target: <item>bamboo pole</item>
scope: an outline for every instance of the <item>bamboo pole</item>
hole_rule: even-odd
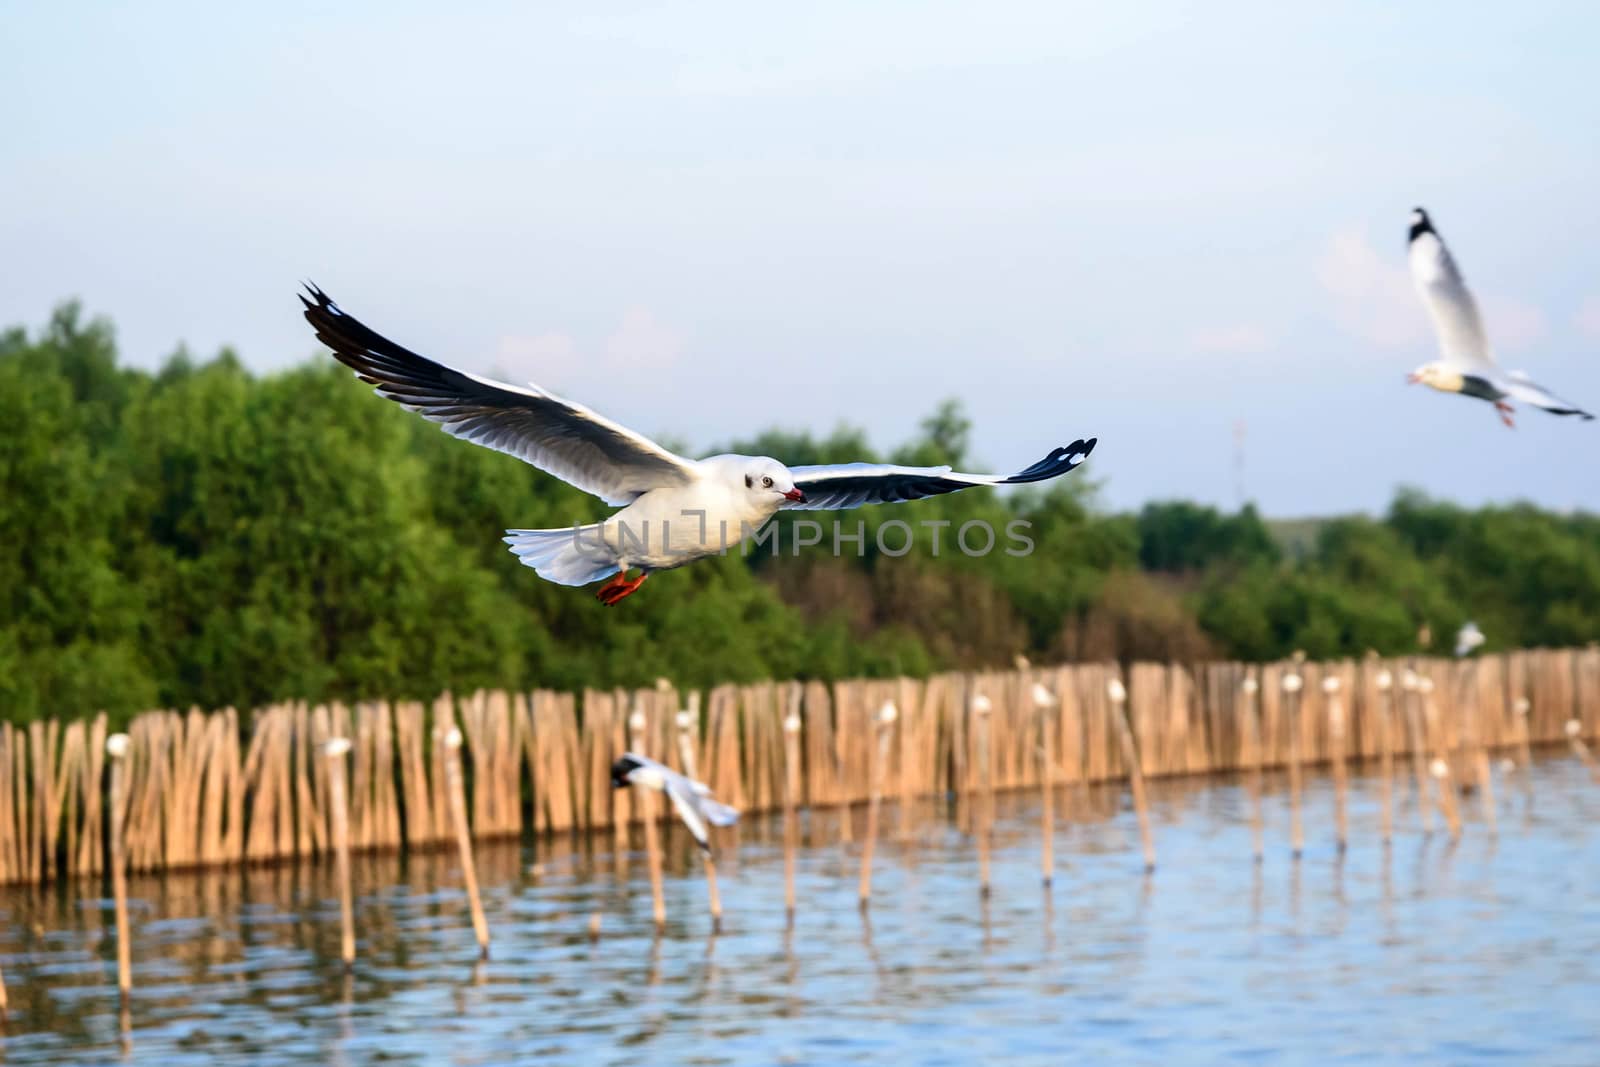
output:
[[[992,761],[989,740],[989,732],[992,703],[986,695],[978,692],[971,700],[979,795],[975,832],[977,840],[981,898],[990,894],[990,875],[989,840],[993,802]]]
[[[464,880],[468,895],[472,923],[481,959],[488,959],[490,942],[488,928],[481,903],[466,809],[465,793],[460,754],[463,734],[459,728],[453,727],[443,736],[448,797]]]
[[[662,880],[662,865],[660,847],[657,835],[658,831],[652,793],[645,786],[634,785],[634,794],[644,826],[649,874],[652,892],[653,922],[658,931],[665,927],[666,918]],[[642,743],[647,719],[641,709],[635,708],[629,716],[627,722],[631,736],[630,747],[634,752],[644,755]]]
[[[1522,784],[1527,805],[1531,810],[1532,798],[1532,761],[1530,729],[1529,723],[1531,704],[1527,697],[1518,697],[1513,704],[1517,736],[1523,772]]]
[[[127,811],[127,760],[130,744],[128,734],[116,733],[106,740],[106,752],[111,762],[110,804],[110,847],[115,920],[117,935],[118,986],[121,1003],[126,1009],[131,995],[131,960],[126,881],[127,853],[126,849]]]
[[[1323,678],[1323,689],[1327,703],[1330,751],[1335,788],[1336,818],[1336,848],[1341,853],[1347,850],[1347,772],[1345,758],[1345,723],[1339,694],[1340,680],[1335,674]]]
[[[870,905],[871,893],[872,863],[880,811],[882,787],[889,746],[898,712],[893,702],[886,702],[875,716],[876,730],[875,742],[869,751],[869,775],[870,791],[858,893],[860,909],[864,910]]]
[[[1392,842],[1393,814],[1392,777],[1394,771],[1392,725],[1393,675],[1388,669],[1379,670],[1374,682],[1378,691],[1377,714],[1377,730],[1380,755],[1380,776],[1381,836],[1386,847]]]
[[[1431,834],[1433,830],[1432,802],[1426,755],[1426,737],[1423,729],[1420,690],[1422,680],[1413,669],[1407,668],[1402,675],[1403,704],[1405,705],[1421,826],[1424,834]]]
[[[1436,754],[1429,764],[1429,773],[1438,785],[1440,805],[1446,819],[1448,831],[1452,841],[1458,840],[1461,832],[1461,826],[1455,786],[1448,761],[1445,732],[1440,724],[1432,696],[1435,686],[1432,677],[1422,676],[1418,681],[1418,692],[1423,705],[1423,717],[1430,746],[1436,748]]]
[[[1294,859],[1299,859],[1303,852],[1304,841],[1301,806],[1302,778],[1299,713],[1300,709],[1299,693],[1303,687],[1303,678],[1294,669],[1282,678],[1281,686],[1286,696],[1286,716],[1289,739],[1289,774],[1291,831],[1291,854]]]
[[[795,872],[798,837],[798,821],[796,808],[799,768],[799,736],[802,724],[800,716],[791,712],[783,723],[785,738],[784,813],[784,860],[786,913],[791,924],[796,913]]]
[[[1564,724],[1564,732],[1569,742],[1571,749],[1584,765],[1593,781],[1600,783],[1600,769],[1589,749],[1582,738],[1582,722],[1574,717]]]
[[[1262,741],[1257,702],[1260,683],[1252,676],[1247,676],[1242,680],[1241,689],[1244,695],[1243,724],[1250,756],[1249,763],[1249,789],[1251,804],[1251,822],[1253,855],[1254,863],[1261,864],[1264,859],[1264,838],[1262,812]]]
[[[1449,763],[1443,757],[1434,757],[1429,764],[1430,774],[1438,784],[1441,807],[1445,816],[1450,837],[1454,841],[1459,839],[1461,831],[1459,812],[1455,796],[1455,786],[1451,778]]]
[[[1478,666],[1475,661],[1471,667],[1473,686],[1472,700],[1466,707],[1465,714],[1474,773],[1479,792],[1482,816],[1490,837],[1496,837],[1498,833],[1494,786],[1489,758],[1483,738],[1477,675]]]
[[[1058,702],[1056,697],[1040,683],[1035,683],[1032,692],[1033,701],[1037,710],[1041,736],[1040,786],[1041,794],[1041,882],[1047,889],[1052,885],[1054,868],[1053,851],[1054,821],[1053,802],[1054,797],[1055,735],[1055,717],[1053,710]]]
[[[351,750],[351,741],[345,737],[334,737],[325,743],[324,752],[328,761],[329,779],[329,800],[331,808],[336,870],[341,914],[341,959],[346,972],[353,968],[355,952],[351,879],[348,803],[346,788],[346,756]]]
[[[695,752],[696,717],[688,708],[677,712],[675,719],[678,730],[677,736],[680,758],[685,773],[690,779],[698,780]],[[708,889],[708,904],[713,932],[721,931],[722,909],[714,855],[710,849],[702,850]],[[712,828],[708,821],[706,828],[708,836],[712,833]]]
[[[1107,692],[1113,706],[1113,713],[1124,763],[1127,769],[1140,832],[1146,873],[1151,873],[1155,869],[1156,855],[1150,823],[1143,775],[1133,734],[1126,712],[1127,690],[1119,678],[1112,678],[1108,683]]]

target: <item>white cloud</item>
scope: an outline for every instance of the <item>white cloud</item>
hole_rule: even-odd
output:
[[[607,362],[615,368],[665,368],[674,364],[682,350],[684,338],[666,325],[646,308],[634,307],[627,310],[620,326],[605,342],[604,351]]]
[[[1588,337],[1600,338],[1600,296],[1593,296],[1586,299],[1580,306],[1574,318],[1574,323],[1579,332]]]
[[[1215,327],[1206,327],[1195,330],[1189,338],[1189,345],[1198,352],[1209,354],[1231,354],[1236,355],[1257,354],[1271,349],[1275,342],[1274,337],[1261,325],[1247,322]]]
[[[1316,265],[1316,277],[1331,302],[1332,319],[1341,330],[1381,348],[1412,347],[1427,338],[1426,316],[1414,293],[1406,268],[1380,254],[1364,232],[1344,231],[1334,235]]]
[[[518,383],[534,383],[559,390],[605,385],[640,370],[655,372],[673,366],[684,348],[684,338],[644,307],[627,308],[618,326],[596,347],[583,345],[571,335],[557,332],[502,337],[497,347],[495,365],[497,375]]]

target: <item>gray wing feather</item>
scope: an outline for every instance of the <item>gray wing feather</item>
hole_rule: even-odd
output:
[[[686,780],[679,776],[673,776],[666,779],[665,790],[678,815],[702,849],[709,850],[709,841],[707,827],[696,797],[685,785]]]
[[[1508,395],[1520,401],[1558,415],[1576,415],[1586,420],[1594,419],[1594,415],[1563,399],[1519,373],[1514,373],[1497,383]]]
[[[693,463],[587,408],[538,389],[509,386],[444,366],[388,340],[341,310],[327,295],[309,285],[310,299],[301,295],[306,319],[333,354],[382,395],[436,423],[454,436],[516,457],[614,505],[625,505],[652,488],[687,485],[697,478]]]
[[[1098,439],[1090,438],[1056,449],[1036,464],[1010,476],[969,474],[952,471],[950,467],[914,467],[861,463],[821,466],[801,466],[789,468],[796,486],[805,494],[805,501],[785,504],[789,510],[841,510],[867,505],[904,502],[986,485],[1025,484],[1056,478],[1071,471],[1091,453]]]
[[[1428,233],[1413,241],[1409,255],[1412,277],[1418,292],[1433,322],[1442,360],[1464,372],[1491,377],[1497,370],[1476,303],[1447,247],[1437,233]]]

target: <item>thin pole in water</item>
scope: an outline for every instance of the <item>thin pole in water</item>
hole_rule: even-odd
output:
[[[1240,685],[1245,697],[1245,705],[1243,719],[1251,757],[1249,767],[1249,787],[1251,799],[1251,820],[1254,863],[1261,864],[1264,859],[1264,841],[1262,811],[1262,766],[1261,733],[1256,702],[1260,684],[1254,677],[1247,675]]]
[[[1582,738],[1582,724],[1580,720],[1573,718],[1564,723],[1564,731],[1573,752],[1586,767],[1592,780],[1600,783],[1600,768]]]
[[[1377,707],[1380,756],[1380,771],[1381,833],[1383,842],[1387,847],[1392,841],[1392,810],[1393,742],[1391,730],[1392,716],[1393,676],[1388,669],[1378,671],[1375,682],[1379,695]]]
[[[1432,834],[1433,828],[1431,789],[1428,779],[1426,750],[1427,744],[1421,716],[1421,679],[1413,669],[1407,668],[1402,675],[1402,701],[1405,707],[1419,807],[1419,816],[1424,834]]]
[[[110,802],[111,806],[110,847],[117,946],[118,988],[125,1019],[131,995],[131,960],[127,903],[126,874],[127,772],[126,761],[131,741],[126,733],[116,733],[106,740],[106,750],[111,762]]]
[[[485,916],[482,908],[466,811],[460,752],[462,741],[461,730],[453,727],[444,736],[446,751],[445,761],[449,801],[453,826],[457,840],[464,881],[468,894],[472,923],[482,959],[488,959],[490,939]]]
[[[1127,690],[1119,678],[1112,678],[1106,687],[1113,706],[1113,712],[1124,761],[1128,769],[1130,785],[1140,832],[1146,873],[1154,872],[1156,864],[1156,856],[1150,824],[1143,775],[1132,729],[1126,713]]]
[[[981,897],[987,897],[990,892],[989,836],[992,816],[992,772],[989,739],[989,720],[992,707],[990,699],[982,693],[974,694],[971,703],[979,783],[979,795],[975,830],[977,839]]]
[[[1291,832],[1291,854],[1294,859],[1301,858],[1304,843],[1301,804],[1302,774],[1301,762],[1299,713],[1300,707],[1299,694],[1303,686],[1303,678],[1297,673],[1292,671],[1283,677],[1281,685],[1286,696],[1289,743],[1289,773]]]
[[[348,738],[334,737],[324,744],[324,753],[329,762],[329,789],[332,812],[335,859],[341,915],[341,959],[347,972],[353,967],[355,948],[346,787],[346,764],[345,757],[352,747]]]
[[[1053,840],[1054,818],[1053,806],[1054,788],[1053,772],[1055,761],[1055,717],[1052,711],[1058,700],[1043,684],[1035,682],[1032,692],[1033,701],[1038,711],[1041,735],[1041,873],[1043,886],[1049,888],[1053,880]]]
[[[1347,850],[1347,815],[1346,802],[1347,784],[1345,754],[1345,723],[1339,693],[1341,683],[1339,677],[1330,675],[1323,680],[1323,690],[1326,698],[1331,752],[1335,789],[1336,815],[1336,846],[1339,853]]]
[[[1437,746],[1437,754],[1432,760],[1429,767],[1430,774],[1439,784],[1439,801],[1444,813],[1452,840],[1459,839],[1461,827],[1456,796],[1456,788],[1451,778],[1445,734],[1441,724],[1432,697],[1435,685],[1431,677],[1423,676],[1418,679],[1418,691],[1424,708],[1423,717],[1430,744]]]
[[[635,797],[644,825],[649,874],[651,881],[654,925],[658,931],[665,927],[666,918],[662,880],[662,862],[655,818],[654,797],[647,787],[635,785]],[[642,709],[635,707],[628,719],[630,735],[630,746],[637,754],[649,755],[642,750],[642,736],[647,722]]]
[[[685,774],[691,779],[698,779],[694,745],[697,728],[696,723],[697,715],[688,708],[676,712],[675,719],[680,758]],[[722,910],[714,856],[708,849],[703,854],[708,890],[708,903],[713,932],[721,932]],[[709,823],[706,828],[708,835],[713,831]]]
[[[1532,762],[1529,717],[1532,703],[1525,697],[1519,697],[1514,701],[1513,709],[1517,726],[1518,741],[1523,770],[1523,788],[1525,795],[1526,806],[1531,810],[1532,800]]]
[[[784,804],[784,846],[785,900],[788,919],[792,924],[796,910],[795,877],[796,853],[798,840],[797,799],[799,756],[799,738],[802,722],[799,715],[791,713],[784,719],[785,749]]]
[[[1454,795],[1455,788],[1451,778],[1449,764],[1443,757],[1434,757],[1430,763],[1430,773],[1438,783],[1441,801],[1447,823],[1449,833],[1452,841],[1459,839],[1461,830],[1459,815]]]
[[[872,863],[879,817],[884,770],[888,755],[888,747],[898,712],[893,702],[886,702],[875,716],[876,730],[875,744],[870,751],[870,793],[859,886],[859,905],[864,910],[869,906],[871,895]]]

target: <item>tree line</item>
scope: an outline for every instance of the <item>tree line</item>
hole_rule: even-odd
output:
[[[103,709],[119,716],[152,707],[251,707],[278,699],[428,698],[446,689],[639,686],[665,675],[684,687],[764,679],[895,675],[1008,664],[1019,652],[1037,659],[1271,659],[1300,648],[1313,657],[1413,651],[1425,629],[1438,647],[1473,617],[1495,647],[1580,644],[1600,638],[1600,518],[1517,505],[1467,509],[1402,490],[1383,516],[1323,520],[1291,545],[1249,506],[1231,514],[1185,502],[1154,502],[1131,514],[1099,509],[1090,467],[1055,484],[1004,494],[979,489],[909,505],[819,516],[829,536],[794,554],[794,515],[779,516],[779,552],[735,553],[655,576],[644,594],[605,610],[585,591],[549,585],[520,566],[498,539],[504,527],[556,527],[603,518],[605,505],[511,458],[456,441],[372,392],[329,358],[268,375],[250,374],[231,350],[199,362],[180,352],[154,373],[119,365],[112,327],[67,304],[34,333],[18,326],[0,334],[0,647],[0,718],[71,717]],[[969,465],[968,424],[953,401],[927,417],[915,439],[884,455],[850,426],[822,435],[777,430],[720,447],[806,464],[864,459]],[[998,532],[1024,521],[1029,553],[956,551],[954,532],[976,519]],[[921,526],[905,552],[889,520]],[[831,549],[833,519],[849,531],[838,556]],[[938,553],[925,529],[944,531]]]

